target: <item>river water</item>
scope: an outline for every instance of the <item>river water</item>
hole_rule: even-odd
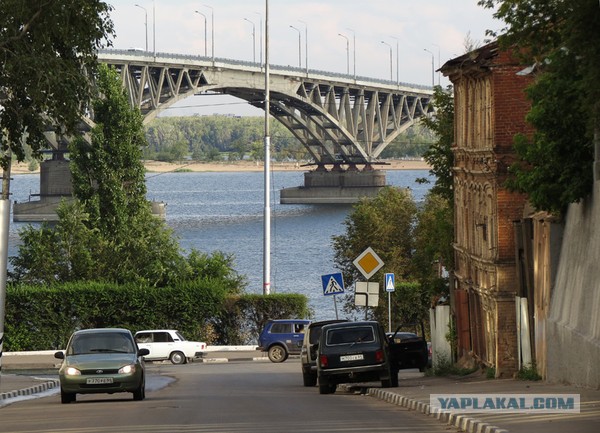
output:
[[[188,251],[192,248],[206,252],[218,250],[235,255],[235,269],[246,276],[248,281],[247,293],[262,293],[263,221],[264,198],[263,191],[263,172],[190,172],[151,174],[147,176],[148,199],[167,202],[167,224],[172,227],[183,249]],[[272,293],[300,293],[307,296],[316,320],[335,316],[332,297],[323,297],[320,275],[336,272],[333,262],[332,236],[342,234],[344,230],[343,222],[352,207],[337,205],[279,205],[279,189],[301,185],[303,181],[303,173],[292,171],[272,172],[272,184],[271,205],[272,209],[271,278]],[[389,185],[411,188],[415,200],[420,201],[429,189],[429,185],[417,184],[414,179],[428,176],[428,170],[391,170],[386,173]],[[27,201],[31,193],[39,193],[39,174],[16,175],[11,183],[12,201]],[[18,231],[25,223],[11,223],[9,242],[9,255],[14,255],[18,244]]]

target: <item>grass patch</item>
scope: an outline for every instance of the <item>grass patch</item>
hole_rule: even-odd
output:
[[[465,368],[459,367],[444,355],[438,355],[437,359],[432,368],[426,370],[425,375],[428,376],[436,376],[440,377],[447,376],[465,376],[477,371],[477,367],[471,368]]]
[[[179,168],[173,171],[176,173],[182,173],[193,172],[193,170],[186,168]]]
[[[521,380],[538,381],[543,378],[538,374],[537,369],[535,363],[531,363],[526,365],[521,368],[517,374],[517,378]]]

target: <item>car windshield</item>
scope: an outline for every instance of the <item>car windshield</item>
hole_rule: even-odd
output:
[[[372,327],[368,326],[359,327],[332,329],[327,332],[326,344],[329,345],[348,344],[367,343],[371,343],[375,341],[375,336]]]
[[[112,332],[108,333],[97,332],[99,333],[84,333],[74,335],[66,352],[67,355],[75,355],[99,353],[135,353],[133,342],[125,334]]]

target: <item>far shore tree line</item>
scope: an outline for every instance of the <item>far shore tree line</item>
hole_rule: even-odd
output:
[[[184,160],[203,161],[218,161],[223,160],[234,161],[245,160],[260,161],[264,159],[264,119],[260,117],[244,117],[229,115],[211,115],[205,116],[171,117],[159,117],[145,127],[148,144],[142,151],[143,159],[171,162],[179,162]],[[398,137],[383,151],[381,158],[421,157],[435,140],[434,134],[422,125],[416,124]],[[304,146],[287,128],[277,121],[272,121],[270,135],[273,148],[271,155],[275,161],[305,162],[310,160],[310,156]]]

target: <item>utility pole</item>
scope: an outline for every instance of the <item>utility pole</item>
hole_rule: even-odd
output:
[[[8,246],[10,215],[10,189],[11,167],[11,153],[9,149],[7,153],[7,167],[3,170],[2,181],[2,191],[0,201],[0,379],[1,381],[2,360],[4,336],[5,308],[6,302],[7,271],[8,259]]]
[[[269,45],[269,1],[265,0],[265,101],[264,154],[264,228],[263,251],[263,294],[268,296],[271,292],[271,226],[270,191],[270,127],[269,123],[270,109],[270,86]]]

